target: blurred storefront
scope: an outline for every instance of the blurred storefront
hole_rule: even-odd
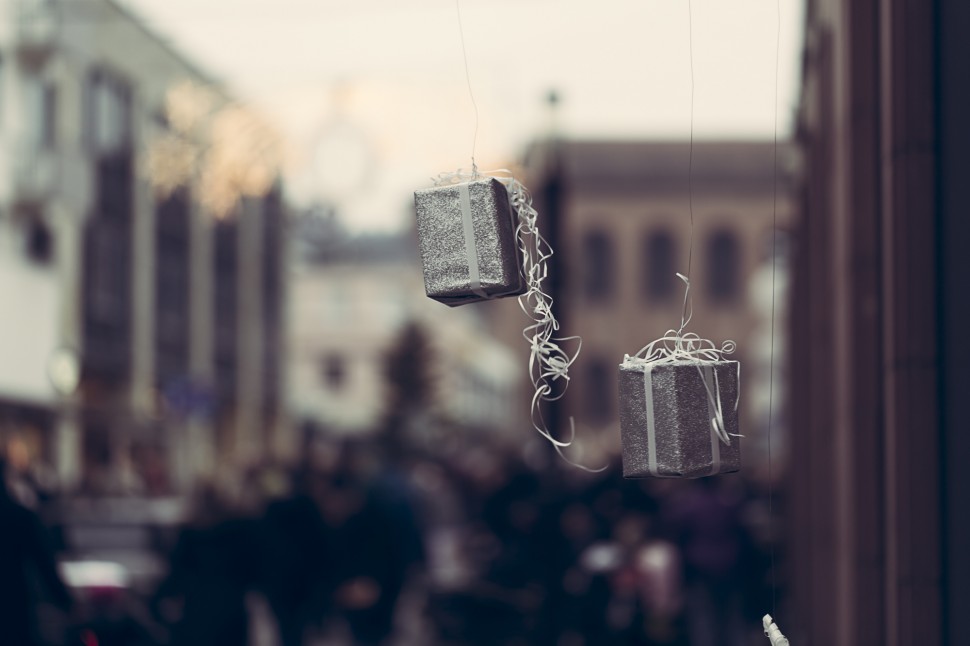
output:
[[[6,313],[0,325],[0,403],[5,436],[31,435],[37,459],[55,466],[64,489],[88,489],[92,493],[173,493],[214,469],[216,452],[239,463],[283,445],[278,376],[281,359],[283,292],[281,273],[283,206],[278,182],[260,196],[243,196],[218,224],[211,206],[202,204],[199,175],[181,186],[161,185],[149,157],[155,141],[175,129],[170,108],[172,89],[188,82],[205,89],[209,110],[235,105],[223,88],[112,0],[70,2],[21,0],[3,3],[0,36],[0,131],[5,145],[0,172],[0,293]],[[215,145],[206,129],[200,128],[188,137],[199,151]]]

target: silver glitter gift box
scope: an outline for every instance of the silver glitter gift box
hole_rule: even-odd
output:
[[[738,363],[734,361],[677,361],[658,365],[621,364],[619,374],[620,419],[623,474],[625,478],[659,477],[693,478],[740,470],[740,443],[736,405],[738,390]],[[712,420],[716,415],[718,395],[721,403],[721,416],[731,444],[726,444],[714,431]]]
[[[515,215],[505,186],[495,178],[485,177],[472,181],[418,190],[415,194],[416,216],[426,292],[428,297],[451,306],[503,296],[520,295],[526,290],[516,238]]]

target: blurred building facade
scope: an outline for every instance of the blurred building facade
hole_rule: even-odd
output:
[[[167,130],[166,97],[174,84],[190,81],[209,88],[220,102],[230,101],[217,84],[112,0],[20,0],[1,4],[0,35],[0,235],[4,310],[14,313],[0,321],[0,422],[6,437],[27,435],[36,458],[54,464],[64,487],[100,493],[169,493],[189,486],[196,476],[212,474],[216,454],[244,462],[279,441],[283,286],[281,280],[283,206],[279,184],[264,198],[245,198],[231,216],[217,222],[200,204],[192,184],[164,194],[157,192],[146,168],[147,149],[156,135]]]
[[[382,430],[389,402],[388,359],[407,325],[416,324],[428,341],[426,360],[432,388],[424,419],[420,420],[430,432],[437,428],[497,434],[499,439],[524,434],[531,428],[520,410],[508,404],[526,381],[526,354],[499,341],[477,305],[451,308],[426,298],[416,242],[410,235],[376,235],[352,237],[342,231],[331,214],[306,213],[295,229],[290,278],[288,383],[290,409],[297,420],[338,435],[367,434]]]
[[[791,620],[786,631],[795,644],[970,644],[966,612],[970,599],[970,522],[966,513],[970,451],[965,404],[970,387],[966,367],[970,352],[966,331],[970,321],[970,236],[967,143],[970,96],[966,82],[970,49],[966,36],[970,7],[959,1],[810,0],[807,4],[807,33],[797,137],[806,157],[800,193],[792,296],[792,442],[790,514]]]
[[[729,338],[738,343],[735,358],[742,362],[741,419],[746,467],[754,473],[764,466],[766,413],[760,390],[749,385],[766,381],[771,338],[760,293],[752,292],[753,283],[763,287],[766,268],[769,279],[773,236],[775,149],[772,142],[724,141],[694,142],[692,154],[689,142],[550,141],[535,145],[526,156],[529,181],[545,234],[555,248],[554,273],[549,282],[565,334],[582,336],[582,353],[573,368],[569,395],[562,401],[565,414],[574,415],[579,427],[609,455],[619,454],[617,371],[625,354],[634,354],[646,344],[681,324],[685,284],[675,274],[687,274],[691,234],[694,238],[691,271],[692,321],[687,329],[719,344]],[[777,223],[783,239],[791,219],[791,202],[787,179],[792,162],[790,146],[778,145]]]

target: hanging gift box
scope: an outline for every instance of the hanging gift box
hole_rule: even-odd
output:
[[[738,471],[741,465],[738,418],[740,363],[723,358],[734,350],[734,341],[727,341],[719,349],[710,341],[683,331],[689,321],[685,294],[685,315],[680,328],[649,344],[634,356],[627,355],[619,367],[619,401],[623,474],[627,478],[657,477],[692,478]],[[677,274],[688,285],[687,277]]]
[[[470,180],[443,184],[415,191],[417,225],[426,293],[428,297],[451,306],[500,297],[524,294],[527,288],[523,272],[517,240],[518,216],[512,205],[505,185],[495,177],[473,176]]]
[[[737,412],[734,407],[738,385],[738,361],[679,361],[657,365],[634,360],[621,363],[619,377],[620,417],[623,475],[628,478],[655,477],[693,478],[740,470],[740,453]]]
[[[433,187],[415,191],[416,216],[426,293],[431,298],[450,306],[507,296],[517,296],[522,311],[530,318],[522,333],[531,348],[527,364],[533,391],[531,413],[533,426],[567,462],[587,471],[597,471],[575,463],[561,452],[571,445],[575,431],[572,425],[569,440],[555,438],[542,417],[542,405],[561,399],[569,382],[569,369],[579,354],[582,340],[577,336],[557,336],[559,325],[553,311],[551,298],[542,288],[548,273],[548,261],[554,252],[538,230],[538,217],[529,191],[506,170],[479,172],[474,163],[471,172],[444,173],[435,178]],[[574,349],[567,351],[565,344],[573,345]]]

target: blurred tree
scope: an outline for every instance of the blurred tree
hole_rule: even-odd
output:
[[[424,328],[418,323],[413,321],[406,324],[402,329],[386,357],[386,375],[390,389],[390,409],[402,412],[423,409],[430,403],[432,390],[431,369],[432,352],[428,335]]]
[[[388,440],[400,439],[401,433],[408,433],[418,419],[425,417],[432,402],[434,385],[432,376],[433,352],[428,334],[421,324],[411,321],[404,326],[386,355],[385,372],[388,387],[387,410],[382,432]]]

